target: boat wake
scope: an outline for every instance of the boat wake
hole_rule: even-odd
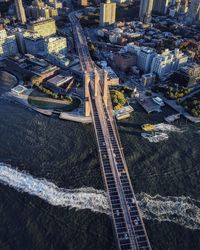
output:
[[[54,206],[59,206],[78,209],[89,209],[94,212],[104,213],[105,214],[110,215],[110,210],[106,192],[102,190],[97,190],[93,188],[65,189],[57,187],[55,184],[44,179],[38,179],[31,176],[30,174],[11,168],[11,166],[6,164],[0,163],[0,183],[16,189],[21,192],[25,192],[38,197],[44,200]],[[177,197],[170,197],[172,196],[164,197],[157,195],[152,197],[145,193],[141,193],[136,195],[143,217],[148,220],[153,220],[173,222],[180,225],[193,230],[200,230],[200,201],[195,200],[185,196]]]
[[[141,135],[150,142],[153,143],[157,143],[168,140],[169,138],[169,133],[172,132],[180,133],[185,132],[179,128],[175,126],[170,124],[160,123],[161,124],[156,124],[154,125],[155,129],[156,132],[152,133],[142,133]]]
[[[153,143],[157,143],[163,141],[168,140],[168,138],[169,138],[167,133],[161,132],[156,132],[151,134],[147,133],[142,133],[141,136],[146,139],[150,142]]]
[[[33,177],[29,174],[13,169],[8,165],[0,164],[0,183],[7,185],[16,189],[19,191],[28,193],[36,196],[46,201],[50,204],[54,206],[59,206],[80,209],[89,209],[93,211],[93,212],[97,212],[109,214],[110,211],[107,199],[106,192],[92,188],[68,189],[59,188],[55,184],[44,179],[38,179]]]
[[[168,132],[177,132],[179,133],[184,131],[174,125],[164,123],[160,123],[155,125],[157,131]]]
[[[178,197],[172,196],[163,197],[159,195],[151,196],[145,193],[141,193],[136,196],[139,201],[139,205],[141,209],[144,218],[148,220],[155,220],[163,222],[163,221],[168,222],[172,222],[180,225],[186,228],[193,230],[200,230],[200,201],[193,199],[189,197],[183,196]]]

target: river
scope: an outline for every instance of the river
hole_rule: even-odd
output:
[[[140,136],[141,124],[149,122],[163,122],[164,115],[171,114],[171,110],[165,107],[164,114],[148,115],[135,103],[135,115],[129,120],[119,123],[119,130],[133,185],[146,219],[145,224],[153,249],[196,250],[200,248],[200,195],[199,191],[200,183],[200,160],[199,145],[200,127],[182,120],[175,124],[181,131],[177,132],[169,132],[169,140],[157,144],[148,142]],[[0,96],[0,162],[7,166],[39,181],[39,186],[42,180],[49,185],[56,185],[56,190],[61,191],[92,187],[96,190],[104,190],[100,169],[94,133],[91,125],[84,125],[60,120],[55,117],[50,118],[29,110],[18,104],[11,103]],[[80,209],[52,204],[38,195],[32,194],[30,190],[23,192],[24,182],[21,189],[16,187],[0,182],[0,211],[1,215],[0,232],[0,250],[35,250],[90,249],[109,250],[116,249],[112,229],[112,225],[110,217],[104,213],[95,212],[90,209]],[[7,183],[12,182],[8,178]],[[0,179],[2,174],[0,170]]]

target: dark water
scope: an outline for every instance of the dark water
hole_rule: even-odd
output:
[[[51,118],[32,112],[17,104],[13,104],[0,99],[0,162],[8,163],[20,170],[24,170],[36,177],[45,178],[60,187],[70,188],[91,187],[103,190],[103,185],[99,165],[94,134],[91,125],[82,125]],[[108,216],[84,210],[78,211],[55,207],[38,198],[25,193],[21,193],[7,186],[0,185],[0,212],[1,216],[0,231],[0,250],[30,250],[95,249],[116,250],[111,221]],[[159,194],[163,196],[171,195],[176,196],[187,195],[200,201],[199,182],[200,159],[199,148],[200,142],[198,133],[200,129],[198,125],[186,124],[183,119],[178,126],[185,129],[184,133],[172,133],[168,141],[157,144],[151,144],[139,136],[140,125],[153,119],[158,122],[162,122],[162,115],[158,114],[151,116],[146,115],[136,104],[136,114],[132,119],[119,124],[119,130],[135,192],[138,193],[142,191],[152,195]],[[200,249],[200,232],[188,229],[170,222],[144,221],[152,244],[153,249],[166,249],[195,250]],[[171,113],[166,107],[165,114]]]

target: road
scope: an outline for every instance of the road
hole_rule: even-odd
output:
[[[104,178],[104,183],[106,187],[110,204],[113,221],[113,225],[115,232],[117,245],[120,250],[150,250],[151,248],[150,243],[145,228],[135,196],[129,175],[128,170],[123,152],[118,133],[116,124],[112,114],[112,105],[110,99],[108,101],[108,105],[105,104],[102,91],[104,82],[99,81],[98,90],[98,95],[95,96],[94,85],[94,72],[99,70],[98,69],[90,56],[85,35],[83,30],[76,15],[77,12],[73,12],[68,16],[72,25],[75,42],[78,54],[79,54],[81,65],[83,72],[90,74],[90,82],[89,86],[90,98],[89,96],[93,123],[97,141],[99,152],[99,156],[101,164],[101,171]]]

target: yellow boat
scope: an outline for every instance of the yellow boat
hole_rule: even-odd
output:
[[[143,126],[142,124],[142,129],[147,132],[151,131],[155,131],[156,129],[155,125],[151,124],[144,124]]]

